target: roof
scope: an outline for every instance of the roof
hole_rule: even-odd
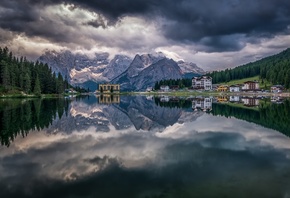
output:
[[[198,77],[193,77],[192,79],[198,80],[205,79],[212,79],[212,77],[208,76],[202,76]]]
[[[274,85],[270,87],[284,88],[284,86],[282,85]]]

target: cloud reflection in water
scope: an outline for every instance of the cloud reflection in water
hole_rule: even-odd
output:
[[[289,139],[282,134],[270,129],[254,124],[232,118],[216,117],[203,113],[196,119],[186,122],[176,122],[175,124],[166,126],[163,131],[153,131],[137,130],[133,125],[118,130],[112,124],[108,124],[109,132],[96,132],[96,126],[88,126],[83,130],[75,130],[70,133],[62,132],[51,134],[45,131],[37,132],[32,132],[25,138],[18,137],[9,148],[0,147],[0,177],[1,197],[49,197],[53,196],[62,197],[155,197],[159,196],[186,197],[198,196],[209,197],[216,195],[225,195],[239,197],[273,197],[290,193]],[[271,188],[271,192],[265,190]]]

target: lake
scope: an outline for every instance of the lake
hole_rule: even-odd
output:
[[[127,197],[148,198],[171,197],[279,197],[286,198],[290,197],[290,101],[283,98],[255,98],[247,96],[194,97],[186,98],[169,97],[104,95],[99,97],[87,96],[79,98],[51,99],[0,99],[0,130],[0,198],[53,197]]]

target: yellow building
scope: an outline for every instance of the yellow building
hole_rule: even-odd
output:
[[[229,87],[226,85],[220,85],[217,89],[217,91],[221,92],[225,92],[228,91]]]
[[[119,93],[120,91],[120,85],[118,84],[99,84],[99,92],[102,93]]]

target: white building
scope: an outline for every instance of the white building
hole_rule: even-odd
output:
[[[229,88],[230,92],[239,92],[240,91],[240,87],[237,85],[231,85]]]
[[[168,92],[169,90],[169,86],[165,85],[161,85],[163,86],[160,86],[160,90],[164,92]]]
[[[150,92],[154,89],[152,87],[147,87],[146,92]]]
[[[212,90],[212,78],[209,76],[203,76],[201,77],[196,77],[192,78],[192,88],[195,89],[210,90]]]

